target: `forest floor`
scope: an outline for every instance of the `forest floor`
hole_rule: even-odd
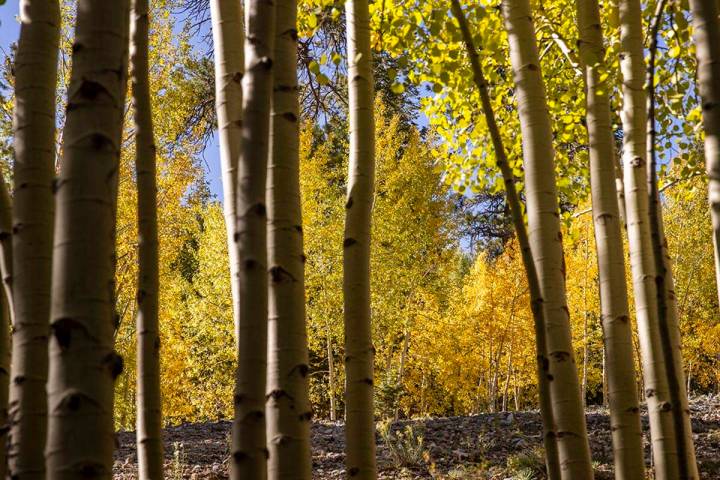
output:
[[[541,422],[538,412],[511,412],[458,417],[405,420],[379,426],[377,439],[379,477],[383,479],[435,479],[540,480],[545,478],[542,456]],[[228,477],[228,440],[232,422],[221,421],[213,423],[184,424],[164,430],[166,477],[172,480],[189,479],[223,479]],[[701,477],[708,480],[720,478],[720,397],[702,397],[691,401],[694,437]],[[315,421],[312,426],[313,474],[315,479],[331,480],[344,478],[344,429],[341,422]],[[592,407],[588,409],[587,420],[597,480],[612,479],[612,447],[607,409]],[[133,432],[119,432],[118,437],[120,447],[115,453],[114,480],[136,479],[137,466]],[[643,414],[643,426],[647,436],[647,416]],[[649,462],[649,448],[646,437],[646,456]]]

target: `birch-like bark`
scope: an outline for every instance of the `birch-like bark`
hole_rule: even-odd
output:
[[[557,193],[555,182],[554,153],[552,142],[553,137],[530,8],[528,0],[504,0],[503,13],[508,36],[521,127],[525,172],[529,241],[536,268],[545,320],[549,384],[553,415],[556,429],[561,478],[577,480],[593,478],[593,472],[571,336],[565,288],[565,272]]]
[[[720,299],[720,4],[715,0],[691,0],[690,4],[693,16],[693,35],[698,63],[698,83],[702,104],[703,125],[705,134],[704,142],[706,169],[708,177],[710,210],[713,227],[713,239],[715,255],[716,278],[718,293]]]
[[[644,393],[648,406],[655,476],[659,480],[679,479],[678,462],[666,368],[659,331],[654,262],[648,211],[648,190],[646,180],[646,124],[647,120],[646,95],[644,88],[645,70],[641,4],[639,0],[621,0],[619,4],[620,24],[621,61],[623,105],[621,115],[624,135],[623,164],[625,190],[627,231],[643,371]]]
[[[113,349],[114,318],[115,210],[122,124],[127,73],[128,6],[125,1],[79,0],[78,7],[64,138],[64,155],[56,189],[57,215],[55,219],[48,398],[49,421],[46,454],[48,477],[53,480],[85,478],[90,479],[109,479],[112,475],[112,455],[115,445],[113,418],[113,381],[122,372],[122,359]]]
[[[53,222],[53,200],[52,187],[55,171],[55,98],[60,28],[60,8],[57,0],[21,0],[20,5],[21,30],[15,62],[15,91],[16,101],[14,125],[15,145],[15,160],[13,166],[15,190],[11,223],[17,226],[11,237],[13,252],[12,268],[16,273],[12,279],[15,292],[12,299],[12,309],[14,313],[12,378],[10,395],[8,457],[9,476],[20,480],[45,478],[44,450],[47,428],[47,401],[46,386],[48,371],[48,343]]]
[[[664,16],[665,0],[657,4],[654,19],[650,27],[650,49],[646,81],[648,93],[647,150],[648,159],[646,173],[647,174],[649,215],[654,264],[659,326],[663,357],[666,367],[669,394],[678,459],[678,472],[681,479],[698,479],[699,475],[695,457],[689,408],[682,361],[677,307],[670,258],[662,224],[662,207],[660,201],[657,178],[655,112],[655,60],[657,51],[659,30]]]
[[[604,377],[607,381],[613,442],[615,473],[617,479],[631,480],[645,477],[644,457],[632,344],[632,327],[630,322],[621,227],[622,223],[617,195],[615,146],[613,137],[609,96],[609,85],[602,79],[607,69],[602,34],[598,0],[578,0],[576,4],[579,34],[579,49],[585,79],[591,180],[592,210],[597,253],[604,346]]]
[[[347,0],[346,5],[349,107],[350,127],[350,151],[343,252],[343,277],[346,383],[345,401],[346,405],[346,475],[351,479],[368,480],[376,478],[375,439],[373,405],[374,349],[372,344],[370,298],[370,258],[371,220],[374,185],[375,155],[374,104],[374,84],[370,43],[369,12],[368,0]]]
[[[4,433],[0,434],[0,441],[3,445],[7,445],[8,435],[6,426],[9,426],[9,411],[8,407],[10,384],[11,357],[10,344],[11,325],[10,302],[5,292],[0,290],[0,423],[3,427]],[[10,478],[8,475],[8,452],[4,447],[0,453],[0,478]]]
[[[326,325],[326,347],[328,363],[328,394],[329,398],[330,420],[335,422],[336,418],[335,382],[334,359],[331,336],[329,326]]]
[[[0,177],[0,272],[2,273],[4,289],[0,289],[0,428],[0,445],[8,445],[8,431],[10,426],[9,409],[10,370],[11,366],[10,336],[13,323],[13,317],[11,313],[13,268],[12,221],[12,205],[5,181]],[[8,451],[4,448],[0,448],[0,478],[6,478],[8,471]]]
[[[131,21],[131,43],[130,60],[135,133],[138,213],[138,271],[137,300],[138,308],[136,320],[137,344],[137,428],[136,432],[139,472],[139,478],[143,480],[158,480],[163,478],[163,456],[160,371],[159,300],[159,265],[157,212],[156,153],[153,130],[152,107],[149,80],[149,54],[148,49],[149,23],[148,0],[132,0]]]
[[[237,165],[242,135],[242,83],[244,68],[244,59],[243,46],[244,38],[242,4],[240,0],[210,0],[214,51],[216,99],[223,194],[223,208],[226,228],[231,284],[233,315],[236,333],[238,331],[239,307],[239,272],[238,253],[234,245],[234,240],[237,199]]]
[[[475,83],[480,93],[481,103],[495,153],[496,161],[503,178],[507,200],[519,245],[528,283],[535,330],[536,350],[536,366],[541,417],[543,425],[543,439],[547,472],[549,480],[560,479],[560,469],[548,378],[548,362],[546,346],[546,328],[540,287],[519,197],[515,183],[515,179],[495,117],[485,77],[482,71],[480,59],[459,0],[452,0],[453,13],[458,21],[471,64]]]
[[[718,292],[720,297],[720,3],[716,0],[691,0],[690,5],[693,16],[694,38],[698,63],[698,84],[702,101],[703,126],[705,133],[704,148],[709,187],[709,200],[713,229],[713,238],[715,254],[716,275]],[[686,394],[690,389],[690,371],[688,375],[686,386]]]
[[[239,266],[238,279],[240,308],[237,323],[238,360],[236,377],[230,470],[232,480],[246,479],[261,480],[266,478],[267,452],[266,443],[265,398],[266,393],[268,302],[266,181],[269,146],[270,114],[273,92],[273,60],[275,33],[275,4],[273,0],[247,0],[247,37],[244,45],[245,71],[243,86],[242,134],[237,169],[235,244]]]
[[[4,180],[0,178],[0,271],[2,287],[8,301],[8,314],[10,315],[11,323],[14,324],[12,307],[13,287],[13,242],[12,235],[13,223],[12,214],[13,206],[7,186]]]
[[[312,412],[309,396],[307,375],[309,367],[305,313],[304,262],[299,173],[299,108],[297,74],[297,0],[276,0],[274,92],[272,103],[270,150],[268,172],[268,259],[269,263],[268,378],[266,411],[268,416],[267,430],[269,455],[268,464],[268,478],[275,480],[310,480],[312,476],[310,441],[310,423]]]

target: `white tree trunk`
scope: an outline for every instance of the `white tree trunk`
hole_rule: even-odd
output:
[[[267,196],[268,208],[269,311],[268,322],[268,378],[266,412],[268,419],[268,478],[275,480],[310,480],[312,476],[310,444],[310,420],[312,416],[307,377],[309,366],[305,313],[304,262],[299,175],[299,112],[297,74],[297,32],[296,28],[297,4],[296,0],[276,0],[274,91],[271,121],[271,145]]]
[[[240,269],[238,273],[240,307],[237,322],[238,359],[234,400],[235,407],[231,451],[231,478],[235,480],[245,479],[260,480],[266,478],[267,461],[265,407],[267,360],[267,334],[268,296],[266,183],[273,82],[273,62],[275,34],[275,3],[271,0],[248,0],[245,4],[247,8],[247,37],[245,43],[245,73],[243,84],[242,138],[237,169],[235,244]]]
[[[577,480],[593,478],[592,466],[571,335],[565,288],[565,271],[555,178],[553,138],[530,7],[528,0],[504,0],[503,11],[510,47],[510,54],[521,126],[525,174],[529,239],[538,276],[545,319],[547,351],[549,364],[548,371],[553,415],[556,428],[561,478]]]
[[[10,396],[10,429],[8,445],[9,475],[18,479],[43,478],[45,474],[44,450],[47,428],[48,331],[50,314],[50,295],[53,224],[53,204],[52,185],[55,173],[55,99],[60,30],[60,8],[57,0],[22,0],[20,4],[21,31],[15,62],[15,160],[13,166],[15,188],[11,223],[22,226],[12,234],[13,261],[13,309],[15,313],[12,348],[12,378]]]
[[[113,348],[115,321],[115,216],[121,137],[127,74],[129,10],[127,1],[79,0],[64,134],[64,154],[57,184],[52,285],[50,360],[48,391],[49,418],[46,455],[48,478],[54,480],[83,478],[106,479],[111,477],[115,441],[113,418],[113,382],[122,370],[122,360]]]
[[[372,343],[370,300],[370,259],[371,219],[374,184],[375,156],[374,141],[374,85],[370,41],[369,12],[368,0],[348,0],[346,4],[350,134],[350,152],[344,239],[343,276],[346,376],[346,470],[349,477],[360,480],[376,479],[373,389],[374,367],[374,349]]]

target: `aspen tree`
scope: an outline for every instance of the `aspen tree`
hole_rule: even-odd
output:
[[[375,166],[374,123],[374,84],[370,43],[369,12],[368,0],[347,0],[346,5],[348,70],[350,151],[343,252],[343,279],[346,385],[345,399],[346,407],[346,474],[350,479],[376,479],[375,439],[373,401],[373,385],[374,349],[372,342],[370,300],[370,238]]]
[[[507,31],[521,127],[524,160],[529,240],[537,271],[545,320],[549,379],[553,414],[556,429],[561,478],[577,480],[593,478],[590,453],[571,338],[565,290],[564,263],[555,180],[553,138],[531,13],[528,0],[504,0],[503,14]]]
[[[47,427],[47,405],[46,384],[48,372],[48,345],[53,219],[53,205],[52,184],[55,172],[55,97],[60,29],[60,8],[57,0],[21,0],[20,5],[21,26],[15,65],[15,159],[13,167],[15,189],[13,202],[12,223],[17,226],[12,235],[14,282],[15,294],[12,299],[12,308],[14,312],[12,377],[10,397],[10,428],[8,450],[10,476],[18,479],[45,478],[44,450]]]
[[[580,57],[585,79],[591,180],[592,211],[597,252],[603,333],[613,446],[616,479],[632,480],[645,477],[644,457],[633,354],[632,328],[630,323],[619,206],[617,197],[615,148],[612,129],[609,98],[609,85],[602,79],[607,76],[599,7],[597,0],[576,1]]]
[[[233,312],[236,332],[238,328],[239,308],[239,266],[237,248],[232,248],[234,241],[236,211],[237,165],[242,133],[242,81],[244,69],[242,4],[240,0],[210,0],[213,40],[214,47],[216,106],[220,144],[220,155],[222,174],[223,198],[223,208],[227,233],[228,252],[230,269]]]
[[[12,203],[7,186],[4,179],[0,178],[0,273],[2,276],[2,288],[8,300],[8,311],[12,321],[13,263],[12,221]]]
[[[657,178],[655,112],[655,60],[658,44],[658,33],[664,14],[665,0],[656,4],[656,12],[650,27],[649,57],[646,81],[648,110],[647,121],[647,166],[646,170],[648,194],[648,208],[655,273],[656,294],[659,330],[663,357],[666,369],[668,387],[678,461],[678,472],[681,479],[699,479],[695,457],[687,394],[682,363],[677,309],[671,263],[662,222],[662,208],[659,195]]]
[[[459,0],[452,0],[452,11],[458,21],[471,64],[475,83],[480,93],[481,104],[493,145],[497,163],[503,178],[507,200],[519,245],[529,287],[535,331],[538,385],[540,410],[543,424],[543,438],[548,476],[551,480],[560,478],[560,469],[558,461],[557,440],[555,432],[547,371],[546,370],[548,363],[546,346],[545,321],[543,314],[541,291],[531,250],[527,231],[513,173],[508,160],[504,144],[494,114],[486,80],[482,71],[480,59]]]
[[[648,188],[646,181],[646,125],[647,121],[646,94],[643,87],[645,68],[643,46],[642,13],[640,0],[623,0],[619,1],[622,87],[623,103],[621,115],[624,135],[623,168],[625,189],[627,230],[643,373],[644,385],[650,423],[654,470],[658,480],[667,480],[679,478],[677,450],[672,419],[672,410],[667,380],[667,365],[664,360],[658,318],[655,271],[649,221]]]
[[[709,186],[709,200],[711,216],[713,224],[713,239],[715,254],[716,280],[718,291],[720,298],[720,4],[715,0],[691,0],[690,4],[692,13],[694,38],[698,63],[698,85],[702,102],[703,125],[705,134],[704,142],[706,167]]]
[[[267,324],[268,304],[266,187],[270,116],[273,88],[273,68],[275,13],[275,5],[273,0],[248,0],[247,5],[247,37],[245,43],[245,75],[243,81],[242,137],[237,168],[236,216],[236,231],[234,235],[240,269],[238,273],[240,306],[238,320],[238,360],[234,401],[234,416],[231,453],[231,479],[262,479],[266,477],[266,436],[265,407],[267,356]]]
[[[9,412],[8,405],[9,399],[11,358],[10,345],[10,335],[12,323],[11,307],[12,299],[11,283],[12,279],[12,205],[4,179],[0,178],[0,264],[5,288],[0,290],[0,425],[9,426]],[[6,448],[0,448],[0,478],[7,478],[8,454]],[[8,428],[3,428],[0,432],[0,445],[7,445]]]
[[[0,421],[2,425],[8,425],[9,421],[9,411],[8,406],[10,383],[11,355],[10,346],[10,333],[11,329],[10,308],[10,303],[5,292],[0,291]],[[4,447],[0,452],[0,478],[7,478],[8,466],[7,462],[8,458],[8,452]],[[8,432],[0,433],[0,441],[3,445],[7,444],[8,436]]]
[[[159,266],[157,219],[156,151],[154,140],[151,99],[150,95],[148,46],[149,24],[148,0],[132,0],[131,19],[131,47],[130,54],[132,97],[134,112],[138,213],[138,269],[136,329],[137,341],[137,442],[139,479],[163,479],[163,464],[162,423],[160,385],[160,341],[158,320]]]
[[[113,381],[122,372],[122,358],[113,350],[114,316],[114,226],[119,157],[127,73],[128,5],[125,1],[79,0],[72,59],[72,70],[68,92],[67,116],[64,131],[64,154],[56,189],[57,214],[55,219],[48,398],[49,423],[46,456],[49,479],[110,478],[112,474],[112,455],[114,447],[113,408]]]
[[[305,319],[304,263],[299,175],[299,107],[297,73],[297,0],[277,0],[276,5],[273,91],[267,201],[268,205],[269,312],[268,319],[268,378],[266,411],[268,416],[268,478],[273,479],[311,480],[312,476],[310,444],[310,421],[312,414],[309,397],[307,376],[309,363]]]

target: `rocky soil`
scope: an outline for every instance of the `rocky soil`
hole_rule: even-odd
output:
[[[377,439],[380,479],[497,479],[542,480],[541,424],[538,412],[515,412],[444,418],[429,418],[399,421],[389,425],[379,425]],[[227,420],[214,423],[186,424],[165,429],[166,477],[174,480],[187,479],[227,479],[228,436],[232,425]],[[693,429],[702,479],[720,479],[720,397],[704,397],[692,401]],[[344,479],[343,426],[340,422],[315,421],[312,428],[313,464],[314,479]],[[591,408],[586,416],[598,479],[612,479],[612,450],[608,415],[605,409]],[[118,433],[119,446],[115,456],[114,479],[119,480],[136,479],[137,466],[133,432]],[[647,432],[648,424],[645,416],[642,421]],[[649,462],[649,450],[646,437],[646,455]]]

